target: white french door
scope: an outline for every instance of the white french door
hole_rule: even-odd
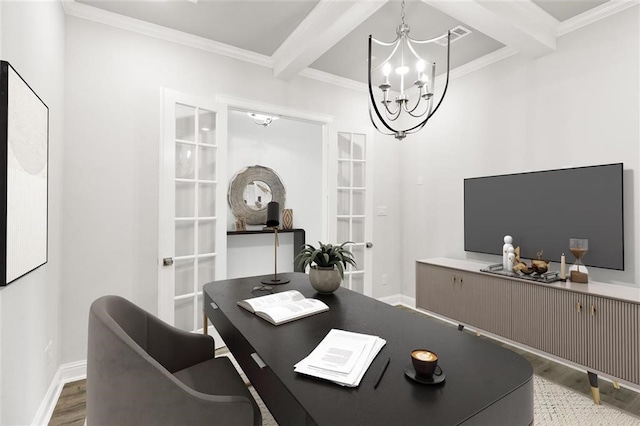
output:
[[[200,97],[163,89],[161,93],[161,132],[159,214],[159,273],[158,314],[160,318],[181,329],[189,331],[202,331],[204,322],[202,286],[208,282],[226,278],[226,169],[227,111],[226,106]],[[210,327],[216,338],[216,347],[222,346],[222,341]]]
[[[366,132],[357,133],[353,132],[337,132],[337,150],[335,162],[336,178],[335,207],[335,241],[339,243],[350,241],[354,242],[350,247],[358,266],[348,266],[342,286],[369,296],[372,296],[372,203],[372,152],[368,145],[371,140],[371,134]]]

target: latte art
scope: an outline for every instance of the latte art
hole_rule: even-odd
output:
[[[412,356],[418,360],[423,361],[427,361],[429,362],[437,360],[437,356],[433,353],[428,351],[413,351]]]

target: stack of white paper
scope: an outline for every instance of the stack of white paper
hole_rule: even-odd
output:
[[[350,332],[336,329],[332,329],[309,355],[294,366],[294,371],[303,374],[332,381],[343,386],[354,387],[358,386],[362,378],[376,356],[387,341],[376,336]]]

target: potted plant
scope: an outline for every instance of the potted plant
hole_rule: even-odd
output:
[[[356,263],[351,252],[345,245],[353,243],[349,241],[339,245],[325,244],[319,242],[318,248],[306,243],[296,257],[299,266],[303,269],[310,265],[310,281],[313,288],[320,293],[328,294],[333,292],[339,287],[344,275],[344,271],[348,263],[356,267]]]

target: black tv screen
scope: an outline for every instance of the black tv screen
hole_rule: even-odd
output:
[[[465,251],[502,255],[503,237],[508,234],[513,237],[513,247],[521,247],[521,259],[535,259],[537,252],[543,250],[543,260],[558,262],[563,252],[569,265],[574,260],[569,250],[569,238],[588,238],[589,249],[583,260],[584,265],[624,271],[623,192],[623,163],[603,165],[464,179],[464,243]]]

